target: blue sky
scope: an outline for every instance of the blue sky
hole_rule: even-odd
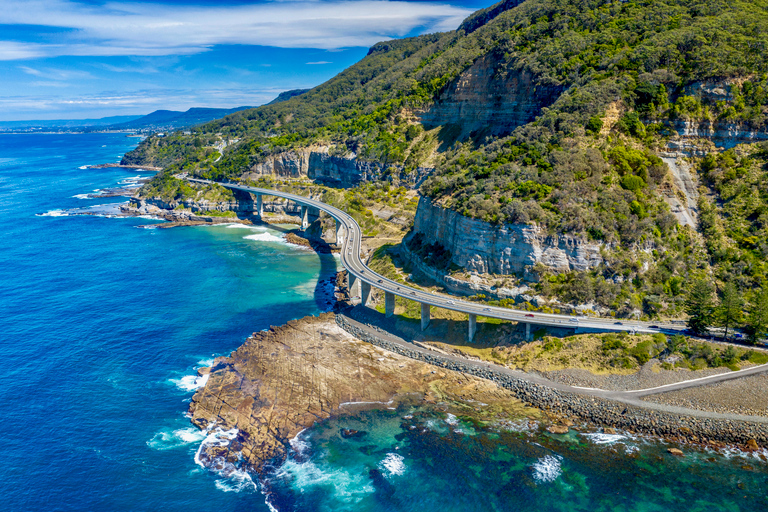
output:
[[[364,57],[369,46],[381,40],[454,29],[470,12],[494,3],[490,0],[404,1],[360,0],[308,0],[254,1],[111,2],[55,0],[0,0],[0,120],[92,118],[116,115],[145,114],[157,109],[185,110],[194,106],[228,107],[264,104],[283,90],[314,87]]]

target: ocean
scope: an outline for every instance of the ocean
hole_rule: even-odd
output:
[[[0,360],[6,364],[0,375],[0,413],[4,454],[0,491],[4,510],[15,511],[255,511],[280,510],[440,511],[529,510],[623,511],[768,510],[766,455],[722,454],[686,447],[683,459],[668,454],[664,443],[633,436],[574,433],[557,437],[528,430],[526,422],[510,425],[479,425],[432,408],[408,405],[329,420],[294,438],[289,460],[268,473],[263,487],[245,474],[222,476],[198,466],[195,455],[205,436],[190,424],[185,415],[193,390],[201,384],[194,371],[238,347],[250,333],[329,309],[329,294],[323,284],[337,269],[337,259],[284,243],[280,229],[226,226],[153,229],[160,221],[149,218],[116,218],[109,215],[123,198],[87,199],[84,193],[134,182],[152,173],[120,168],[90,169],[85,165],[116,161],[138,141],[120,134],[0,134]],[[342,439],[341,427],[366,431],[361,438]]]

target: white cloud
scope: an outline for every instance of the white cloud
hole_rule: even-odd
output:
[[[93,56],[148,56],[190,54],[205,51],[215,45],[229,44],[328,49],[370,45],[381,40],[407,35],[413,31],[430,32],[454,29],[471,11],[446,4],[377,0],[336,0],[276,2],[242,6],[186,6],[143,3],[108,3],[100,6],[83,4],[65,0],[33,0],[22,2],[0,0],[4,4],[0,14],[0,24],[45,26],[69,29],[57,35],[56,44],[41,39],[25,43],[0,40],[0,60],[13,60],[62,55]]]
[[[314,62],[306,62],[307,65],[317,65],[332,64],[332,62],[328,61],[316,61]]]

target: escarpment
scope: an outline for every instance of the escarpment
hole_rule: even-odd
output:
[[[601,251],[603,245],[587,241],[582,238],[564,234],[549,234],[536,225],[514,224],[496,226],[478,219],[469,218],[449,209],[444,208],[427,198],[421,197],[414,222],[414,233],[422,233],[426,242],[439,242],[452,256],[452,262],[468,271],[483,274],[519,275],[533,279],[531,270],[534,265],[541,264],[558,271],[586,270],[596,267],[603,262]]]
[[[553,103],[562,91],[561,87],[538,84],[535,76],[527,70],[510,69],[502,56],[491,53],[480,58],[446,87],[430,108],[419,112],[419,117],[424,126],[456,125],[461,126],[463,133],[468,134],[472,131],[481,130],[486,133],[496,135],[508,133],[517,127],[533,121],[543,108]]]
[[[311,146],[265,156],[263,161],[253,165],[240,178],[246,180],[269,176],[280,178],[308,178],[318,182],[334,186],[347,187],[355,186],[362,182],[372,182],[382,179],[385,173],[397,175],[399,183],[416,187],[433,169],[428,167],[405,168],[403,165],[385,164],[381,162],[361,160],[351,153],[341,156],[332,154],[332,149],[328,146]]]

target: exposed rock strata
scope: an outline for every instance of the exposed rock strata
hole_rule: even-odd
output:
[[[414,222],[414,232],[421,232],[429,242],[437,241],[452,253],[453,262],[469,271],[505,275],[514,274],[529,278],[533,277],[529,270],[536,264],[542,264],[557,271],[588,270],[602,264],[601,245],[570,235],[549,234],[537,226],[518,224],[495,226],[477,219],[462,216],[457,212],[441,207],[423,196],[419,202]]]
[[[403,166],[387,165],[377,162],[359,160],[352,153],[345,156],[332,155],[328,146],[313,146],[289,151],[267,156],[264,162],[256,163],[240,178],[246,180],[269,176],[284,178],[296,178],[305,177],[332,185],[347,187],[356,185],[362,182],[380,180],[387,169],[392,169],[402,183],[418,186],[428,174],[432,172],[433,168],[419,167],[412,171],[406,171]]]
[[[291,322],[266,332],[256,333],[229,357],[218,357],[210,369],[206,385],[195,394],[189,409],[194,424],[201,428],[218,428],[232,434],[226,443],[204,445],[200,458],[214,468],[227,463],[258,471],[269,461],[279,460],[285,457],[289,440],[316,422],[343,411],[343,404],[351,402],[388,402],[398,396],[409,395],[430,400],[472,396],[493,408],[496,403],[499,408],[520,407],[509,392],[488,381],[445,370],[389,352],[354,338],[339,327],[330,313]],[[532,409],[526,414],[537,414]]]
[[[433,105],[428,109],[419,113],[420,121],[428,127],[451,124],[462,126],[464,133],[480,129],[489,131],[495,134],[510,133],[514,128],[532,122],[543,108],[554,102],[562,91],[559,87],[541,85],[537,83],[533,75],[526,71],[506,69],[503,58],[492,53],[480,58],[446,87],[444,91]]]

